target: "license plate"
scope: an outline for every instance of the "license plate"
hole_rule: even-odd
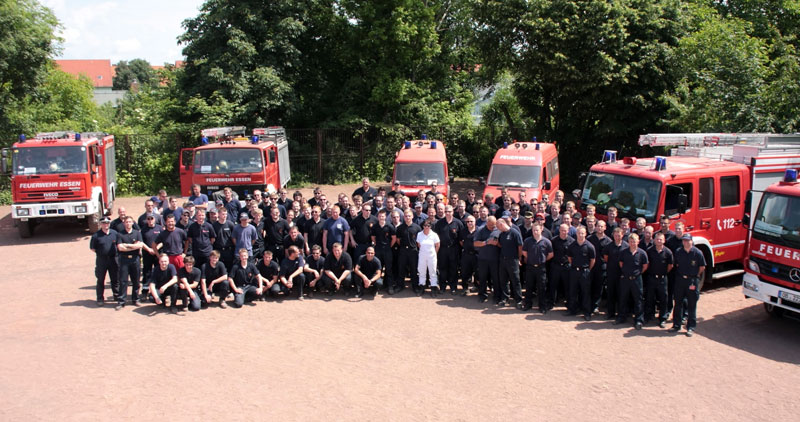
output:
[[[783,291],[779,291],[779,297],[784,300],[800,304],[800,295]]]

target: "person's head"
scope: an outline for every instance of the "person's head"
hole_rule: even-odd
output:
[[[500,231],[505,232],[509,230],[510,228],[508,224],[504,218],[501,218],[497,220],[497,227]]]
[[[383,202],[384,198],[381,196],[375,196],[373,199],[373,203],[377,209],[381,208],[383,206]]]
[[[637,231],[640,231],[644,229],[646,225],[646,221],[645,218],[641,217],[638,217],[636,220],[636,227]]]
[[[174,214],[170,214],[166,216],[165,221],[165,226],[168,231],[172,231],[175,227],[175,216]]]
[[[558,201],[559,203],[563,202],[565,195],[563,191],[561,190],[557,190],[555,194],[555,201]]]
[[[319,198],[318,199],[318,203],[319,203],[321,207],[326,208],[327,206],[327,196],[324,194],[320,194]]]
[[[260,208],[257,208],[253,209],[252,214],[253,219],[252,224],[256,225],[260,222],[263,217],[263,212]]]
[[[264,250],[263,254],[262,255],[263,261],[265,264],[269,264],[272,260],[273,256],[273,252],[270,250]]]
[[[693,239],[691,235],[687,233],[686,233],[681,236],[683,248],[687,251],[689,251],[693,246]]]
[[[279,191],[279,197],[282,199],[286,199],[287,195],[287,191],[285,188],[281,188]]]
[[[118,216],[122,222],[123,221],[127,215],[127,213],[125,207],[120,206],[118,209]]]
[[[216,209],[212,208],[211,207],[208,211],[208,219],[210,223],[212,223],[218,221],[218,213]],[[201,213],[204,214],[206,213]]]
[[[384,225],[386,223],[388,211],[384,210],[382,210],[382,211],[378,213],[378,220],[380,224],[380,225]]]
[[[520,203],[524,204],[526,200],[526,195],[525,191],[519,191],[518,193],[518,197],[519,203]]]
[[[187,223],[189,220],[191,216],[191,212],[188,210],[183,210],[181,214],[181,222],[183,223]]]
[[[148,198],[145,202],[145,206],[146,212],[153,212],[155,208],[155,204],[153,200],[149,199]]]
[[[431,191],[436,192],[437,192],[438,186],[438,182],[435,180],[434,180],[430,182]]]
[[[450,199],[450,203],[453,204],[457,204],[459,200],[459,195],[456,193],[454,191],[451,195]]]
[[[177,208],[177,199],[174,197],[169,197],[168,200],[169,208],[173,210]]]
[[[395,208],[396,202],[395,198],[392,196],[388,196],[385,201],[385,205],[386,209],[392,210]]]
[[[249,216],[246,212],[242,212],[239,217],[239,222],[242,227],[246,227],[249,223],[250,222],[250,218]]]
[[[653,241],[655,246],[660,249],[664,244],[665,242],[665,234],[660,231],[656,232],[653,236]]]
[[[321,207],[317,205],[316,205],[312,207],[311,212],[312,218],[315,220],[319,220],[317,219],[321,218]]]
[[[552,204],[550,208],[551,216],[555,218],[556,217],[560,214],[560,204],[555,203],[553,204]]]
[[[286,212],[287,216],[287,221],[292,222],[295,220],[296,215],[294,210],[292,209],[290,209]]]
[[[199,184],[193,184],[192,187],[192,194],[195,196],[199,196],[201,192],[201,188]]]
[[[595,229],[597,221],[595,217],[593,216],[587,216],[584,221],[589,233],[593,233]]]
[[[188,256],[183,259],[184,266],[188,272],[191,272],[194,267],[195,261],[194,257],[190,256]]]
[[[581,226],[576,229],[576,239],[579,243],[583,243],[584,242],[586,238],[587,230],[585,227]]]
[[[597,220],[595,224],[595,231],[594,231],[598,236],[602,238],[605,234],[605,233],[607,226],[606,222],[603,220]]]
[[[331,209],[331,215],[334,220],[338,219],[340,216],[341,209],[340,208],[338,205],[334,205]]]
[[[303,197],[302,193],[298,190],[293,193],[293,200],[297,202],[302,202],[303,198]]]
[[[459,200],[457,203],[456,207],[456,211],[461,215],[463,215],[466,211],[466,202],[463,200]]]
[[[451,205],[447,205],[443,208],[445,208],[445,216],[448,220],[452,220],[454,211],[454,207]]]
[[[532,226],[532,234],[535,239],[538,240],[541,238],[542,230],[542,226],[537,220]]]
[[[614,221],[617,217],[617,208],[613,206],[609,206],[607,212],[607,216],[609,220],[610,221]]]
[[[425,234],[429,234],[430,233],[432,224],[430,220],[425,220],[422,225],[423,230]]]
[[[442,203],[437,203],[436,206],[436,214],[438,218],[441,218],[445,216],[445,205]]]
[[[467,197],[470,202],[474,202],[476,194],[474,189],[468,189],[466,193]]]
[[[218,220],[220,223],[224,223],[227,221],[228,213],[227,209],[223,208],[219,210],[218,211],[217,216],[218,214]]]
[[[316,260],[320,258],[322,251],[321,246],[314,244],[311,249],[311,253],[312,257]]]
[[[537,206],[536,212],[539,213],[545,213],[546,215],[547,207],[547,202],[543,201],[542,201],[538,203]]]
[[[469,215],[465,217],[464,221],[467,228],[471,231],[475,228],[476,220],[474,216],[470,215]]]
[[[370,204],[363,204],[361,208],[362,217],[365,219],[369,217],[371,215],[371,211],[372,207]]]
[[[134,223],[133,218],[130,216],[126,216],[126,217],[122,219],[126,231],[131,231]]]
[[[574,214],[576,210],[575,203],[572,201],[568,201],[565,206],[566,211],[571,212],[569,213]]]
[[[661,230],[665,232],[670,229],[669,228],[671,219],[666,215],[661,215],[659,219],[660,227]]]
[[[562,223],[567,224],[568,226],[572,224],[572,214],[569,212],[565,212],[562,216]]]
[[[216,250],[212,250],[212,251],[209,256],[209,262],[212,267],[216,266],[217,262],[218,262],[220,257],[220,253]]]
[[[565,223],[562,223],[559,227],[559,237],[563,239],[566,239],[568,235],[569,231],[569,224]]]
[[[485,193],[484,196],[484,203],[492,203],[494,199],[494,196],[490,193]]]
[[[520,210],[520,206],[517,204],[513,204],[510,209],[511,213],[511,216],[516,219],[517,218],[519,217]]]
[[[639,237],[636,233],[632,233],[631,235],[630,233],[628,240],[629,246],[631,250],[635,250],[637,249],[640,238]]]
[[[163,271],[167,270],[167,269],[169,265],[169,258],[167,254],[163,253],[162,252],[159,256],[159,268]]]
[[[619,227],[620,227],[626,232],[629,230],[630,226],[630,220],[627,218],[622,218],[620,221]]]
[[[372,261],[374,257],[375,254],[375,250],[373,246],[368,246],[365,252],[366,259],[369,261]]]
[[[313,191],[313,195],[318,201],[322,193],[322,191],[320,187],[315,187]]]
[[[644,239],[646,242],[650,242],[653,238],[653,236],[654,230],[652,226],[645,226],[642,232],[643,234]]]
[[[280,209],[277,207],[272,207],[274,208],[270,209],[270,216],[274,222],[275,222],[279,221],[280,217]]]
[[[496,217],[492,216],[489,216],[486,221],[486,228],[491,231],[495,229],[497,225],[497,221]]]
[[[362,179],[362,187],[365,191],[369,189],[370,187],[370,180],[366,177]]]
[[[581,213],[577,212],[573,212],[575,213],[572,213],[572,225],[577,227],[578,226],[581,224],[582,217]]]
[[[612,232],[613,239],[616,244],[620,244],[623,240],[624,234],[624,230],[620,227],[616,227]]]
[[[393,189],[396,193],[397,192],[400,190],[400,182],[396,180],[393,183]]]
[[[591,204],[589,204],[586,206],[586,210],[587,216],[595,216],[596,212],[596,208],[595,205]]]
[[[485,206],[481,206],[479,212],[479,216],[481,220],[486,220],[489,216],[489,212],[488,207]]]
[[[338,242],[335,242],[332,246],[332,252],[334,256],[338,259],[341,256],[342,252],[342,244]]]
[[[291,245],[287,250],[287,257],[292,260],[297,259],[297,258],[299,254],[299,250],[297,246]]]
[[[390,216],[392,224],[396,227],[401,223],[401,218],[402,220],[401,214],[397,212],[394,212],[390,214]]]
[[[146,223],[148,226],[149,227],[155,227],[155,215],[151,213],[147,213],[146,218]]]
[[[295,239],[299,234],[299,230],[297,226],[296,225],[292,225],[289,230],[289,234],[290,238]]]
[[[232,198],[232,189],[229,187],[225,187],[223,190],[225,199],[229,202]]]
[[[503,198],[503,208],[506,209],[510,209],[512,202],[510,196],[506,195]]]
[[[679,237],[683,235],[684,234],[684,230],[685,226],[683,221],[677,221],[674,226],[675,228],[675,235]]]

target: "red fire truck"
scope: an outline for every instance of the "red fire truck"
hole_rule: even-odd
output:
[[[778,316],[786,310],[800,313],[800,184],[797,180],[797,169],[786,170],[783,181],[770,185],[763,193],[756,212],[752,221],[750,241],[747,249],[748,253],[743,280],[743,291],[746,297],[754,298],[764,302],[765,308],[770,314]],[[750,226],[750,216],[745,214],[745,223]]]
[[[219,198],[221,194],[220,190],[228,186],[240,196],[245,196],[256,190],[272,193],[285,186],[290,179],[288,142],[283,127],[258,128],[253,130],[251,137],[245,137],[245,126],[235,126],[206,129],[202,130],[202,145],[198,147],[182,149],[180,164],[181,193],[186,196],[191,195],[191,186],[198,183],[201,187],[201,191],[206,192],[211,200],[213,195]]]
[[[116,189],[115,147],[113,135],[102,133],[51,132],[38,134],[32,139],[27,139],[23,134],[11,148],[2,149],[2,170],[5,175],[10,173],[13,202],[11,214],[18,228],[20,236],[24,238],[31,237],[38,222],[56,218],[86,220],[91,233],[99,229],[99,220],[113,205]],[[9,155],[11,159],[11,168],[7,167]]]
[[[445,146],[440,140],[430,140],[423,134],[421,139],[417,140],[405,141],[402,147],[396,154],[393,177],[386,180],[400,183],[399,189],[407,196],[411,198],[416,198],[419,190],[429,191],[431,185],[436,182],[438,191],[448,198],[449,194],[449,184],[453,182],[453,177],[448,175],[448,167]]]
[[[704,254],[708,264],[704,282],[741,273],[747,245],[748,233],[741,221],[746,210],[752,212],[745,200],[748,190],[762,190],[772,183],[780,180],[787,168],[800,165],[800,135],[758,134],[716,134],[652,134],[640,136],[639,144],[643,146],[662,147],[676,147],[670,150],[671,156],[658,156],[650,158],[627,157],[617,161],[616,151],[605,151],[603,161],[591,167],[579,195],[581,209],[593,203],[602,217],[612,205],[618,209],[620,217],[636,218],[644,217],[656,230],[660,229],[659,216],[666,213],[674,221],[683,221],[688,232],[693,235],[695,244]]]
[[[515,141],[511,144],[505,143],[496,153],[486,179],[481,178],[481,182],[485,184],[484,195],[490,193],[496,198],[501,194],[501,190],[504,186],[515,201],[519,191],[525,191],[527,199],[534,198],[541,199],[543,192],[552,196],[559,188],[559,170],[556,146],[552,143],[539,143],[535,139],[531,142],[521,142]]]

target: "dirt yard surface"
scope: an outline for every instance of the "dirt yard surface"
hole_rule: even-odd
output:
[[[51,224],[38,227],[34,238],[20,240],[9,216],[10,207],[0,207],[0,289],[0,375],[0,420],[201,420],[580,420],[719,421],[742,420],[795,420],[798,411],[797,382],[800,376],[800,322],[768,317],[759,303],[744,298],[737,278],[713,286],[700,297],[697,335],[690,339],[650,325],[641,331],[612,325],[602,315],[589,322],[555,312],[544,315],[478,304],[477,296],[420,298],[408,293],[356,299],[343,297],[262,302],[239,309],[214,307],[195,313],[169,314],[151,304],[115,311],[111,302],[98,309],[94,301],[93,254],[88,248],[89,232],[75,224]],[[137,217],[142,211],[143,197],[117,200]],[[324,187],[330,198],[355,186]]]

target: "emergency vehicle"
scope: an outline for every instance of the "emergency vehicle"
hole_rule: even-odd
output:
[[[705,255],[707,265],[703,282],[742,273],[748,238],[748,232],[742,221],[745,211],[753,213],[745,199],[749,190],[762,190],[772,183],[781,180],[786,169],[800,165],[800,135],[785,135],[764,133],[734,134],[655,134],[641,135],[638,143],[643,146],[671,147],[670,156],[643,158],[627,157],[618,161],[616,151],[605,151],[602,162],[592,166],[589,173],[585,176],[582,191],[578,192],[581,209],[592,203],[603,217],[610,205],[618,208],[618,218],[627,217],[632,221],[643,216],[649,224],[660,230],[659,215],[666,214],[674,221],[684,221],[687,232],[693,235],[694,243]]]
[[[22,238],[31,237],[38,222],[59,218],[86,221],[91,232],[99,231],[99,222],[103,215],[112,209],[116,188],[115,145],[113,135],[102,133],[83,133],[62,131],[37,134],[33,139],[27,139],[23,134],[11,148],[2,149],[2,172],[10,175],[13,202],[10,213]],[[8,162],[11,158],[11,169]]]
[[[751,228],[750,242],[747,249],[748,253],[743,280],[743,291],[745,296],[763,301],[768,313],[778,316],[786,310],[800,313],[800,184],[797,180],[797,169],[786,170],[783,181],[770,185],[763,193],[751,226],[750,215],[745,215],[745,224]]]
[[[181,150],[180,170],[181,193],[185,196],[191,195],[191,186],[199,183],[202,192],[206,192],[210,200],[222,197],[221,189],[229,187],[240,196],[245,196],[256,190],[272,193],[285,186],[290,181],[289,155],[288,146],[284,128],[277,126],[253,129],[251,137],[245,137],[245,126],[232,126],[206,129],[202,130],[201,146],[194,148],[186,148]]]
[[[447,198],[449,197],[449,183],[453,182],[453,177],[449,176],[445,146],[440,140],[430,140],[423,134],[420,140],[405,141],[402,147],[396,154],[392,182],[399,182],[399,188],[407,197],[416,198],[419,190],[429,191],[432,183],[437,182],[437,190]]]
[[[496,198],[501,194],[501,190],[504,186],[515,201],[518,197],[518,192],[524,191],[528,199],[534,198],[541,199],[543,192],[552,195],[559,189],[559,170],[557,152],[555,144],[537,142],[535,137],[532,142],[519,142],[515,140],[511,145],[505,142],[495,155],[486,179],[481,178],[480,182],[485,184],[484,195],[490,193]]]

